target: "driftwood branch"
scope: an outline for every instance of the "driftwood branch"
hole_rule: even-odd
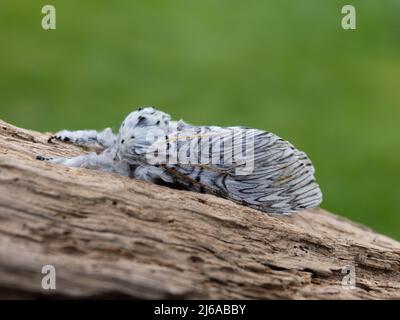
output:
[[[311,210],[289,217],[270,216],[216,197],[171,189],[110,174],[84,169],[69,168],[35,160],[36,155],[48,155],[73,156],[87,151],[63,142],[48,143],[49,135],[18,128],[0,121],[0,298],[92,298],[111,297],[148,298],[280,298],[295,299],[374,298],[400,298],[400,243],[372,231],[358,224],[320,209]],[[56,267],[57,290],[44,290],[40,284],[44,275],[40,272],[45,264]],[[342,269],[347,265],[355,267],[356,289],[351,289],[342,285]]]

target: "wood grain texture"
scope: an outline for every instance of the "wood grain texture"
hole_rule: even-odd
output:
[[[76,155],[86,151],[78,147],[62,142],[47,143],[50,135],[18,128],[0,121],[0,297],[5,298],[222,298],[264,299],[269,298],[294,299],[381,299],[400,298],[400,243],[353,222],[320,209],[309,210],[290,217],[270,216],[213,196],[175,190],[115,175],[84,169],[69,168],[35,160],[35,155]],[[57,289],[48,291],[41,288],[41,267],[48,264],[55,265],[57,273]],[[347,265],[354,265],[356,273],[356,289],[342,288],[342,268]]]

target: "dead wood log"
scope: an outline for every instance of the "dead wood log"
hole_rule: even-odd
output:
[[[320,209],[310,210],[288,217],[270,216],[217,197],[176,190],[93,170],[71,168],[34,160],[36,155],[76,155],[86,151],[70,144],[61,142],[47,143],[50,135],[18,128],[0,121],[0,298],[100,298],[104,297],[151,298],[233,298],[338,299],[400,298],[400,243],[353,222]],[[44,290],[41,285],[43,265],[53,265],[56,270],[56,290]],[[354,267],[356,284],[355,290],[342,285],[342,270],[346,265]]]

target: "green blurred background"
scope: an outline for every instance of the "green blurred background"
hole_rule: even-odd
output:
[[[399,133],[400,99],[400,0],[326,1],[317,0],[289,1],[198,0],[88,1],[64,0],[41,1],[2,0],[0,6],[0,118],[19,126],[39,130],[54,131],[65,128],[71,129],[117,127],[126,114],[141,105],[154,105],[178,118],[182,118],[194,124],[241,125],[259,128],[274,132],[307,152],[313,160],[324,195],[324,208],[363,223],[382,233],[400,239],[400,137]],[[51,3],[57,8],[57,30],[44,32],[41,27],[41,7]],[[351,3],[357,8],[357,31],[341,29],[341,6]]]

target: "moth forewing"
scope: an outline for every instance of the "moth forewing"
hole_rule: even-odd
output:
[[[236,127],[227,128],[211,127],[189,127],[169,137],[169,141],[173,146],[172,150],[176,153],[176,163],[167,163],[167,168],[173,168],[172,174],[178,183],[183,183],[189,190],[214,194],[266,212],[274,213],[287,213],[294,212],[318,205],[322,199],[321,193],[313,175],[314,171],[311,162],[304,153],[296,149],[288,142],[271,133],[264,132],[259,130]]]

